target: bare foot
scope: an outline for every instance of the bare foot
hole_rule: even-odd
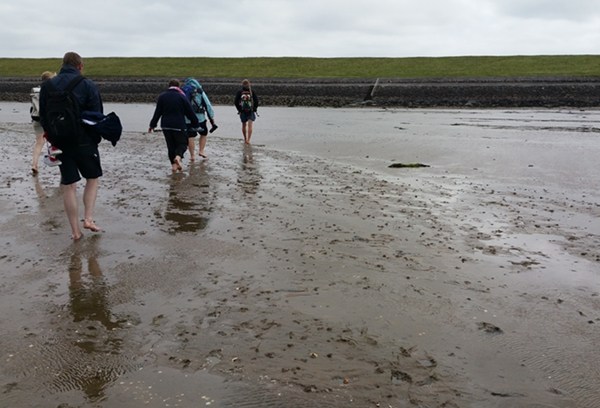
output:
[[[83,235],[80,231],[77,235],[73,234],[72,236],[71,234],[71,238],[73,241],[77,241],[81,239],[82,237],[83,239]]]
[[[84,220],[83,223],[83,228],[86,229],[90,230],[93,232],[98,232],[102,231],[101,228],[96,225],[93,220]]]
[[[203,152],[199,152],[198,154],[200,157],[207,158],[206,154]]]
[[[183,167],[181,162],[181,158],[180,156],[176,156],[175,159],[174,168],[175,166],[176,170],[181,171],[183,170]]]
[[[190,157],[190,162],[195,162],[195,157],[196,156],[192,155]],[[200,156],[202,156],[201,154]]]

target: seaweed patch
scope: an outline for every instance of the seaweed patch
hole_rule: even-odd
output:
[[[390,165],[389,164],[388,168],[418,168],[429,167],[431,166],[426,164],[420,163],[394,163]]]

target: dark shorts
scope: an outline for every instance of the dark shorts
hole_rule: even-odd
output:
[[[63,163],[59,166],[61,175],[61,184],[66,185],[72,184],[79,181],[82,177],[86,179],[94,179],[102,176],[102,171],[99,152],[97,146],[82,146],[73,151],[66,151],[56,157]]]
[[[187,132],[188,138],[192,138],[199,134],[202,136],[207,136],[208,132],[207,121],[202,121],[204,122],[201,122],[197,129],[197,132],[196,130],[188,129]]]
[[[244,123],[248,121],[254,121],[256,120],[256,116],[255,112],[240,112],[240,118],[242,123]]]

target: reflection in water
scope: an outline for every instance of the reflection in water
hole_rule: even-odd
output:
[[[107,330],[111,330],[121,328],[120,323],[112,321],[112,316],[108,308],[107,301],[107,297],[108,287],[102,275],[99,264],[95,256],[91,256],[87,258],[87,265],[88,279],[84,280],[82,276],[83,266],[83,258],[78,254],[72,254],[69,267],[70,285],[70,307],[74,322],[86,321],[96,321],[102,324]],[[79,345],[90,353],[95,351],[93,343],[89,349],[84,346]]]
[[[43,202],[47,197],[47,195],[42,186],[40,181],[40,177],[33,177],[34,182],[34,186],[37,197],[40,202],[41,205]]]
[[[124,321],[120,321],[110,312],[108,299],[109,287],[103,275],[97,258],[98,254],[97,244],[100,239],[100,235],[96,235],[81,243],[77,243],[71,256],[69,264],[69,293],[70,297],[69,308],[74,322],[81,324],[79,331],[81,337],[75,343],[91,360],[100,362],[100,366],[107,363],[106,355],[120,355],[122,346],[122,341],[117,330],[123,328]],[[82,370],[79,364],[74,364],[64,375],[86,394],[87,398],[91,400],[97,400],[103,397],[105,388],[115,379],[117,374],[109,364],[101,369]]]
[[[61,211],[57,211],[58,208],[62,209],[63,204],[59,186],[53,187],[48,187],[44,188],[40,180],[41,176],[32,177],[35,191],[38,201],[38,209],[42,219],[41,226],[46,230],[54,230],[62,227],[64,223],[63,218],[65,214]]]
[[[183,173],[176,173],[171,176],[170,186],[167,207],[164,215],[164,219],[170,222],[169,226],[169,232],[173,233],[182,232],[195,232],[204,229],[208,225],[209,215],[212,211],[212,199],[210,195],[210,189],[209,178],[206,172],[204,161],[196,167],[191,165],[188,177]]]
[[[238,173],[238,183],[244,192],[248,194],[254,194],[257,192],[261,179],[258,166],[254,159],[252,145],[244,145],[242,164]]]

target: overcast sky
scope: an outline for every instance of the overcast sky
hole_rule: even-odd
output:
[[[197,56],[220,57],[271,56],[346,57],[356,56],[389,57],[488,55],[537,55],[600,54],[600,5],[597,0],[288,0],[94,0],[0,0],[0,57],[62,57],[65,51],[76,51],[84,57],[125,56]]]

